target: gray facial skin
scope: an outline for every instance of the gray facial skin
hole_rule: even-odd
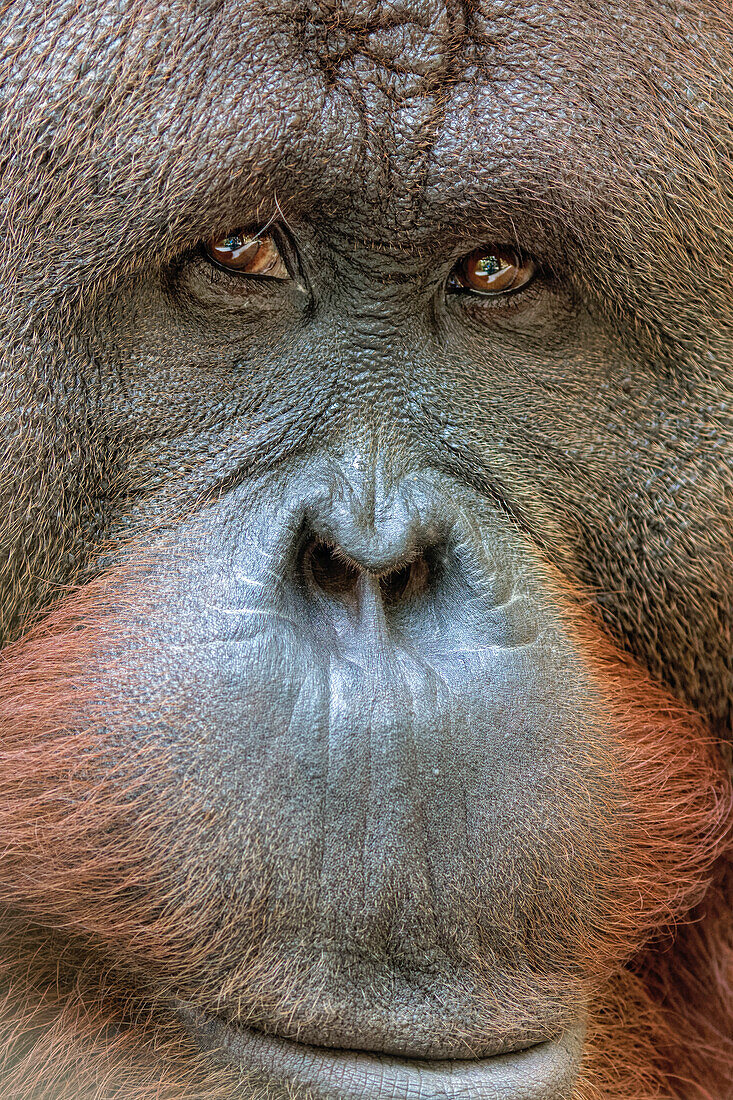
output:
[[[697,709],[716,735],[731,722],[732,244],[730,12],[704,0],[631,0],[618,11],[584,2],[443,3],[432,0],[130,0],[21,0],[0,10],[0,155],[3,201],[0,432],[0,641],[14,646],[57,596],[112,569],[121,612],[83,659],[93,695],[73,715],[80,726],[102,719],[123,793],[141,822],[165,821],[143,850],[165,903],[140,891],[117,948],[58,908],[21,915],[83,1002],[84,981],[110,981],[131,1030],[141,1003],[201,1078],[187,1093],[168,1086],[151,1037],[144,1087],[67,1066],[57,1080],[24,1077],[17,1100],[149,1100],[154,1078],[165,1100],[585,1100],[584,1029],[603,995],[586,957],[612,937],[617,899],[628,897],[621,822],[627,810],[608,705],[573,620],[577,592],[612,638],[673,695]],[[454,277],[467,255],[512,249],[536,271],[525,287],[501,297],[474,294]],[[280,279],[215,266],[204,245],[239,231],[274,241],[288,269]],[[158,926],[164,946],[154,964],[139,945]],[[118,897],[136,894],[123,867],[109,873]],[[156,762],[140,781],[131,760],[149,752]],[[31,1036],[21,1012],[1,1034]],[[37,1030],[49,1034],[60,1017],[52,1005]],[[19,1081],[22,1051],[0,1073]]]
[[[197,827],[196,850],[186,861],[185,876],[216,927],[229,925],[245,942],[257,926],[260,958],[277,958],[287,980],[266,975],[253,986],[242,956],[216,961],[231,996],[219,995],[216,1014],[310,1046],[396,1054],[394,1094],[409,1096],[413,1088],[460,1096],[464,1089],[507,1089],[510,1096],[568,1096],[582,1048],[583,988],[575,959],[577,929],[602,925],[614,840],[612,823],[597,822],[589,807],[598,798],[611,807],[619,798],[592,704],[597,694],[526,548],[482,497],[435,473],[407,476],[388,491],[377,464],[308,460],[290,466],[281,484],[231,488],[225,499],[178,527],[174,567],[161,582],[155,552],[148,553],[150,616],[126,622],[114,644],[125,654],[124,707],[134,716],[155,715],[154,729],[132,717],[134,739],[161,744],[181,780],[174,833]],[[271,1088],[292,1080],[341,1097],[333,1081],[346,1071],[318,1065],[298,1076],[287,1053],[269,1055],[245,1040],[248,1033],[194,1013],[183,1004],[183,1017],[205,1049],[224,1043],[227,1060],[260,1077],[272,1060]],[[375,575],[385,562],[426,561],[422,584],[412,596]],[[306,558],[314,536],[332,539],[355,566],[351,575],[324,555],[319,573]],[[192,998],[207,984],[207,962],[192,959],[185,981]],[[547,927],[535,919],[538,905],[563,916],[567,928]],[[448,1082],[445,1059],[471,1059],[465,1082],[456,1069]],[[376,1073],[362,1057],[353,1080]],[[266,899],[262,930],[258,928],[259,897]],[[115,681],[104,692],[118,699],[122,685]],[[157,857],[164,865],[176,862],[164,847]],[[438,1059],[430,1073],[416,1061]]]

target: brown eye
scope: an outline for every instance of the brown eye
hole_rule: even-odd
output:
[[[460,261],[452,275],[452,283],[475,293],[489,296],[506,294],[526,285],[535,274],[535,264],[530,260],[524,260],[511,250],[494,249],[490,250],[476,250]]]
[[[209,240],[205,246],[206,253],[213,262],[226,270],[242,274],[261,276],[284,280],[289,279],[290,275],[274,238],[268,235],[258,236],[239,231],[220,238]]]

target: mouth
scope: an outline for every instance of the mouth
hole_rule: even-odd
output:
[[[253,1085],[260,1084],[272,1100],[303,1095],[312,1100],[364,1100],[365,1096],[390,1100],[484,1100],[495,1097],[505,1100],[569,1100],[578,1074],[583,1046],[584,1026],[574,1026],[558,1037],[482,1059],[421,1059],[308,1045],[225,1022],[184,1003],[178,1010],[187,1030],[199,1047],[221,1064],[233,1066]]]

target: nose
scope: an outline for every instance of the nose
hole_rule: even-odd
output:
[[[390,480],[377,468],[372,467],[364,480],[337,478],[307,511],[305,544],[301,559],[302,578],[311,591],[346,605],[360,604],[370,591],[387,607],[405,602],[427,592],[435,580],[441,548],[445,541],[445,522],[438,514],[436,497],[424,482],[407,476],[396,482]]]

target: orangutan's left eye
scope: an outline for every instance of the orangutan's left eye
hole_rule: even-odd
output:
[[[208,258],[217,266],[229,272],[251,276],[263,276],[283,280],[289,279],[290,275],[273,235],[260,236],[249,234],[244,231],[238,231],[216,239],[212,239],[206,242],[205,251]]]
[[[490,296],[508,295],[529,283],[535,274],[535,265],[533,261],[520,258],[513,250],[494,248],[476,250],[465,257],[454,268],[449,280],[449,289],[469,291],[477,295]]]

